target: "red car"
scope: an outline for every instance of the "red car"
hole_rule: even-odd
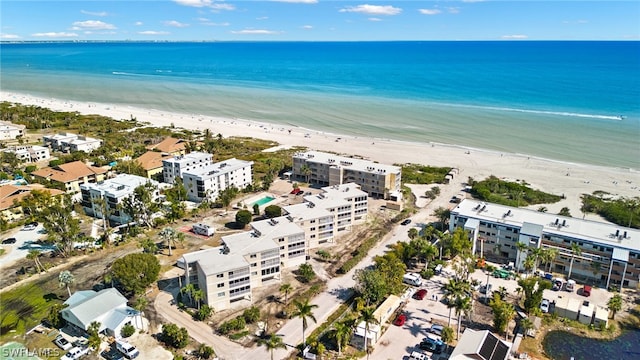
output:
[[[418,300],[423,300],[424,298],[427,294],[427,290],[425,289],[420,289],[415,293],[414,298]]]
[[[406,321],[406,316],[405,314],[400,314],[396,319],[395,318],[394,325],[399,326],[403,326]]]
[[[302,190],[298,188],[293,189],[290,193],[296,195],[298,195],[301,191],[302,193]]]

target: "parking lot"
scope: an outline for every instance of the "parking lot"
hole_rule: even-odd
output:
[[[5,254],[0,257],[0,267],[9,266],[18,260],[25,258],[30,250],[37,249],[44,252],[53,250],[53,248],[44,246],[36,243],[38,241],[45,238],[47,234],[44,234],[42,225],[40,224],[34,229],[28,230],[24,230],[21,228],[13,229],[3,236],[2,240],[9,238],[15,238],[16,242],[12,244],[4,244],[0,246],[5,250]]]

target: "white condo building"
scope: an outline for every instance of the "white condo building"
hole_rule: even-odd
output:
[[[44,146],[49,146],[52,150],[64,152],[81,151],[88,153],[100,147],[102,143],[102,140],[70,133],[59,133],[52,135],[44,135],[43,140]]]
[[[488,258],[494,257],[501,261],[513,261],[518,269],[523,270],[526,257],[526,250],[519,251],[517,243],[521,243],[527,248],[553,248],[558,250],[558,256],[548,264],[554,273],[568,274],[571,267],[571,278],[602,286],[619,285],[626,287],[637,287],[640,277],[640,230],[612,224],[561,216],[528,209],[518,208],[466,199],[459,204],[451,211],[450,232],[461,226],[468,231],[473,244],[473,252]],[[582,252],[577,255],[573,253],[572,247],[575,243]],[[539,269],[547,268],[540,264]]]
[[[0,121],[0,140],[10,140],[15,139],[19,137],[24,136],[25,129],[25,125],[19,124],[14,124],[10,122]]]
[[[323,197],[311,196],[305,197],[305,203],[285,207],[286,215],[273,219],[257,221],[250,224],[251,231],[222,237],[223,246],[185,254],[178,264],[185,269],[185,282],[195,284],[205,292],[205,301],[217,311],[227,309],[234,303],[243,300],[251,300],[251,290],[273,280],[280,281],[280,269],[298,266],[306,261],[309,249],[315,248],[324,243],[333,241],[336,232],[349,230],[353,224],[361,223],[366,220],[367,196],[356,184],[345,184],[340,186],[323,188]]]
[[[96,183],[88,183],[80,185],[83,208],[88,215],[98,218],[103,218],[102,207],[101,201],[104,201],[109,219],[113,222],[119,224],[125,224],[131,221],[132,217],[120,209],[119,206],[125,198],[132,196],[136,187],[149,183],[154,185],[153,199],[158,199],[160,195],[157,182],[144,177],[128,174],[119,174],[114,178]]]
[[[182,173],[183,184],[187,192],[188,199],[199,203],[205,199],[214,200],[218,197],[220,192],[232,186],[241,189],[253,183],[252,172],[253,162],[240,160],[233,158],[224,161],[187,170]]]
[[[401,168],[397,166],[381,164],[372,161],[341,156],[329,153],[314,151],[307,151],[293,155],[293,161],[292,178],[322,186],[338,185],[352,182],[358,184],[370,197],[397,200],[401,199]]]
[[[213,158],[212,154],[201,152],[193,152],[183,155],[178,155],[171,158],[162,160],[163,168],[163,182],[173,184],[177,178],[183,178],[183,173],[187,171],[192,171],[196,172],[208,165],[213,164]]]
[[[50,153],[48,148],[36,145],[23,145],[21,146],[10,146],[6,149],[2,149],[1,151],[15,153],[17,158],[24,163],[39,162],[37,161],[46,160],[50,158]]]

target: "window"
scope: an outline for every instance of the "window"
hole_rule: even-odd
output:
[[[225,296],[225,292],[220,292],[216,295],[219,297],[224,297]]]
[[[251,253],[250,258],[256,258],[257,256],[257,254],[252,254]]]
[[[220,273],[222,274],[217,274],[217,278],[223,278],[224,276],[224,274]]]
[[[217,286],[217,288],[221,288],[224,287],[224,283],[218,283]]]

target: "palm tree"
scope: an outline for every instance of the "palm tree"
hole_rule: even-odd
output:
[[[274,350],[281,349],[286,349],[286,346],[283,341],[282,337],[272,333],[266,338],[258,340],[258,345],[264,345],[270,353],[271,359],[272,360],[274,359]]]
[[[432,215],[437,217],[441,226],[441,230],[444,231],[444,227],[447,223],[450,217],[451,213],[450,209],[449,209],[442,207],[437,207],[439,208],[435,209]]]
[[[304,300],[304,302],[296,300],[295,299],[294,304],[296,309],[292,315],[294,317],[298,317],[302,319],[303,325],[303,348],[306,347],[305,331],[308,325],[307,319],[310,318],[315,323],[317,322],[312,310],[318,307],[318,305],[310,303],[308,298]]]
[[[368,334],[370,329],[370,325],[374,324],[378,324],[379,322],[374,315],[375,311],[375,307],[366,307],[361,309],[358,317],[358,321],[365,323],[364,342],[364,348],[367,353],[367,359],[369,358],[368,339]]]
[[[568,274],[567,279],[571,278],[572,269],[575,256],[581,256],[581,250],[580,246],[576,243],[572,243],[571,246],[571,257],[570,266]]]
[[[516,267],[517,271],[520,271],[520,264],[522,253],[523,252],[525,252],[528,247],[525,243],[519,242],[516,243],[517,252],[516,263]]]
[[[189,283],[180,289],[180,293],[183,294],[187,294],[188,298],[189,296],[189,301],[192,302],[193,300],[192,295],[194,291],[196,291],[195,285],[193,283]]]
[[[201,303],[205,296],[205,295],[204,291],[200,289],[195,289],[197,290],[192,291],[193,300],[197,303],[197,307],[199,311],[200,309]]]
[[[471,301],[469,297],[465,296],[458,296],[455,301],[453,305],[455,309],[456,315],[458,316],[457,331],[457,339],[459,339],[460,333],[462,315],[470,313],[471,307]]]
[[[558,249],[554,248],[547,248],[542,251],[541,256],[541,262],[547,264],[547,272],[550,272],[553,261],[557,256],[559,252]]]
[[[520,320],[520,326],[522,329],[524,335],[526,336],[528,332],[534,328],[534,325],[530,318],[522,318],[524,319]]]
[[[59,283],[60,287],[65,287],[68,291],[69,297],[71,297],[71,292],[69,286],[71,284],[76,280],[69,270],[65,270],[61,272],[60,273],[58,279],[59,279]]]
[[[442,331],[442,336],[441,334],[442,341],[447,345],[447,349],[448,348],[453,340],[454,332],[452,328],[450,327],[444,327]]]
[[[184,240],[184,234],[181,232],[179,232],[174,229],[170,227],[165,227],[164,229],[160,231],[159,235],[162,239],[166,241],[169,249],[169,256],[173,255],[172,254],[172,242],[175,246],[176,242],[178,242],[182,243]]]
[[[528,259],[529,257],[531,258],[533,262],[533,266],[532,271],[534,274],[537,269],[538,265],[543,253],[543,249],[537,247],[529,250]]]
[[[335,339],[338,349],[338,357],[340,356],[342,347],[347,344],[351,336],[353,330],[352,326],[348,322],[350,321],[340,321],[342,322],[337,322],[333,324],[333,328],[330,334],[331,338]]]
[[[288,295],[293,289],[292,285],[288,283],[285,283],[280,286],[279,291],[284,293],[285,295],[285,305],[288,301]]]
[[[443,286],[443,290],[447,301],[447,308],[449,308],[448,326],[452,325],[451,324],[452,310],[454,309],[456,304],[457,298],[464,296],[466,292],[469,292],[471,287],[467,281],[454,279],[450,279],[448,283]]]
[[[608,308],[612,311],[612,318],[615,318],[616,313],[622,309],[622,298],[620,294],[614,294],[613,297],[608,300],[607,304]]]
[[[41,251],[36,249],[30,249],[26,257],[27,259],[32,260],[33,260],[36,267],[37,272],[40,273],[41,271],[45,271],[46,273],[46,270],[39,260],[39,257],[41,253]]]
[[[312,172],[311,168],[308,165],[304,164],[306,165],[302,165],[300,169],[301,174],[305,176],[305,182],[308,183],[309,183],[309,177]]]

